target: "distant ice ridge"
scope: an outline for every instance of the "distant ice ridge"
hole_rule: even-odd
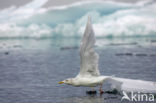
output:
[[[0,11],[0,38],[6,37],[4,38],[19,37],[37,38],[48,37],[80,37],[84,29],[85,23],[88,15],[92,16],[93,25],[95,30],[96,36],[101,37],[117,37],[138,36],[156,36],[156,11],[154,11],[156,8],[156,2],[152,1],[146,2],[140,2],[136,4],[119,3],[111,1],[96,1],[98,2],[92,1],[88,1],[76,3],[69,5],[47,8],[49,9],[41,8],[48,0],[35,0],[28,4],[18,8],[14,7],[11,7],[4,10]]]

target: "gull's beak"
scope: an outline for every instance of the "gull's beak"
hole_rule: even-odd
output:
[[[62,84],[65,82],[61,81],[57,83]]]

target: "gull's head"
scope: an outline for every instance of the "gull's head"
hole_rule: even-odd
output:
[[[72,85],[73,83],[73,79],[71,78],[67,78],[69,79],[66,79],[57,83],[61,84],[65,83],[64,84]]]

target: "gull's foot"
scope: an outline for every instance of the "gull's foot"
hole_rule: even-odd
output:
[[[102,89],[100,92],[101,96],[104,92]]]
[[[100,94],[103,94],[105,92],[102,90],[101,89]]]
[[[87,94],[92,95],[97,93],[97,91],[86,91]]]

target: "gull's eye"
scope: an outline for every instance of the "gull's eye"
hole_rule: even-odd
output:
[[[68,81],[67,79],[66,81]]]

